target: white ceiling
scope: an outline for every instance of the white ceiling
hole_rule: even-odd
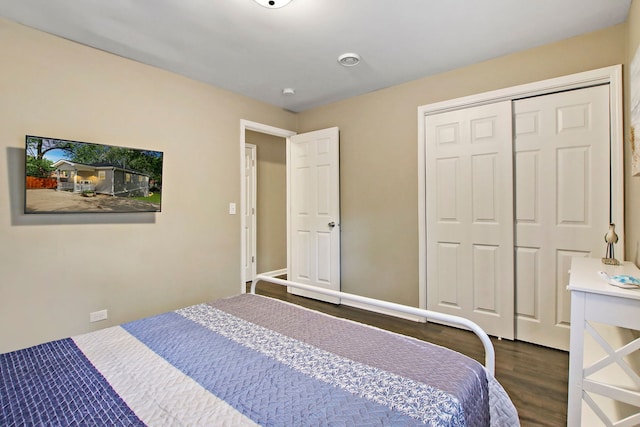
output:
[[[74,41],[183,75],[296,112],[470,64],[611,26],[625,21],[632,0],[294,0],[282,9],[267,9],[250,0],[0,0],[0,16]],[[346,52],[357,52],[363,60],[357,67],[346,68],[337,64],[337,57]],[[295,88],[294,96],[282,95],[283,88]]]

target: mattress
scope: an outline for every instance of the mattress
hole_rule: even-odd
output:
[[[476,361],[451,350],[422,341],[324,314],[260,295],[244,294],[166,313],[117,326],[0,355],[0,426],[133,425],[165,426],[186,425],[251,425],[280,426],[345,425],[513,426],[519,424],[516,411],[500,384]]]

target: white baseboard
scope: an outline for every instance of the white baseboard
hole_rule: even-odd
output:
[[[388,315],[416,322],[426,323],[426,319],[423,317],[399,312],[391,310],[367,305],[368,304],[359,303],[351,301],[341,301],[341,304],[352,307],[362,309],[373,312],[381,314]]]
[[[285,275],[287,274],[287,268],[282,268],[284,269],[275,270],[267,272],[261,273],[257,273],[257,275],[263,275],[271,277],[275,277]]]

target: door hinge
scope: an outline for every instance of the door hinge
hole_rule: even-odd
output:
[[[255,262],[255,258],[256,257],[252,256],[251,261],[253,264]]]

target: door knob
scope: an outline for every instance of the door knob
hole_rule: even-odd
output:
[[[334,228],[336,225],[337,224],[333,221],[331,222],[329,222],[328,225],[330,228]]]

